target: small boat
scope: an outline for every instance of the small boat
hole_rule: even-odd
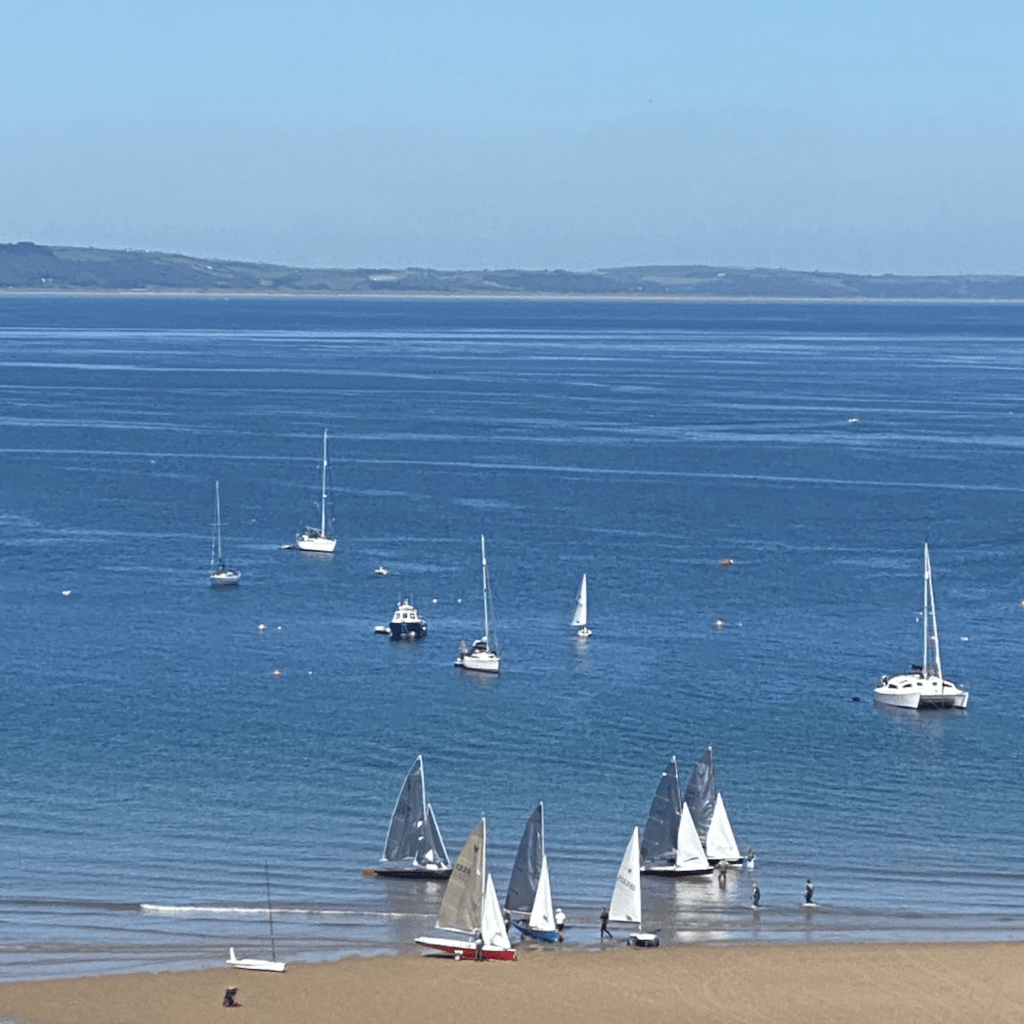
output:
[[[380,865],[365,870],[363,874],[411,879],[447,879],[453,870],[431,806],[426,799],[424,772],[422,755],[418,755],[407,775],[396,801]]]
[[[266,868],[267,903],[271,950],[271,960],[250,958],[238,959],[233,946],[229,948],[229,957],[225,962],[230,966],[241,969],[272,972],[284,972],[286,968],[286,963],[276,961],[276,951],[274,941],[272,910],[270,892],[269,867]]]
[[[482,578],[483,594],[484,635],[468,646],[464,640],[460,644],[459,654],[453,665],[464,669],[492,673],[498,673],[500,666],[500,657],[495,639],[491,637],[488,578],[485,547],[485,538],[481,535]]]
[[[709,745],[693,770],[683,798],[692,815],[694,826],[703,846],[709,863],[715,865],[722,861],[738,866],[743,862],[723,800],[717,788],[712,747]]]
[[[392,640],[415,640],[423,638],[427,635],[428,628],[426,620],[422,619],[413,605],[408,601],[400,601],[390,623],[390,636]]]
[[[585,639],[593,634],[587,624],[588,616],[587,575],[583,574],[576,600],[576,604],[570,626],[578,627],[578,636]]]
[[[710,875],[713,871],[695,827],[689,808],[683,800],[678,774],[676,759],[673,755],[663,773],[652,802],[640,847],[641,872],[652,876],[676,878]]]
[[[386,567],[382,566],[378,566],[374,571],[375,575],[381,577],[385,577],[389,575],[389,571]]]
[[[437,917],[436,929],[454,934],[447,936],[424,936],[416,938],[415,943],[454,959],[497,960],[516,960],[516,952],[509,940],[491,876],[487,873],[486,856],[486,820],[482,817],[467,839],[448,882]]]
[[[211,555],[211,567],[209,571],[209,582],[212,587],[238,586],[241,575],[239,570],[228,567],[224,560],[222,552],[221,521],[221,513],[219,491],[219,481],[215,481],[215,520],[213,541]]]
[[[378,635],[390,635],[390,628],[388,624],[378,624],[374,626],[374,633]]]
[[[321,504],[321,519],[319,528],[315,527],[308,527],[296,536],[296,547],[302,551],[318,553],[334,553],[338,540],[330,534],[328,527],[328,468],[327,443],[328,433],[325,428],[323,438]]]
[[[628,843],[619,869],[614,888],[608,916],[609,921],[635,925],[637,930],[629,935],[629,944],[637,946],[657,946],[661,943],[657,934],[643,932],[641,917],[641,880],[639,830],[635,827]]]
[[[929,550],[925,543],[924,550],[923,647],[922,665],[914,665],[908,673],[892,676],[883,676],[879,685],[874,690],[874,699],[877,704],[910,709],[966,709],[970,693],[944,678],[942,671]]]
[[[505,907],[515,927],[526,937],[546,942],[559,942],[560,936],[556,927],[544,838],[543,803],[539,803],[527,822],[517,852],[505,901]]]

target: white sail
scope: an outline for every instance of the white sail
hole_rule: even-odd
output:
[[[486,874],[486,821],[482,817],[470,834],[457,860],[447,885],[439,910],[436,924],[438,928],[450,929],[474,934],[481,930]]]
[[[554,912],[547,859],[545,854],[542,859],[537,891],[528,922],[529,928],[536,931],[555,931]]]
[[[739,860],[741,856],[734,836],[721,794],[718,794],[707,836],[706,845],[707,858],[709,862],[714,863],[720,860]]]
[[[641,918],[640,862],[639,851],[639,830],[635,827],[623,857],[618,873],[609,910],[609,919],[615,921],[640,924]]]
[[[575,627],[586,627],[588,614],[587,605],[587,578],[585,573],[581,582],[576,601],[574,612],[570,626]]]
[[[676,841],[677,849],[675,861],[677,868],[695,872],[708,869],[710,865],[692,819],[688,805],[684,803],[680,817]]]
[[[479,929],[485,946],[507,949],[511,949],[511,944],[507,932],[493,882],[492,877],[488,874],[486,878],[485,890]]]

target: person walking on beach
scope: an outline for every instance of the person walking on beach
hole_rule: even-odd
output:
[[[557,908],[554,915],[555,929],[557,933],[559,942],[564,941],[564,932],[566,920],[566,916],[561,908]]]
[[[601,927],[600,938],[602,942],[606,933],[609,938],[614,939],[614,937],[608,929],[609,913],[608,908],[604,907],[601,911],[600,915]]]
[[[813,901],[814,885],[811,879],[807,879],[805,891],[805,905],[812,905]]]

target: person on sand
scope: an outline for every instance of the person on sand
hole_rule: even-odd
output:
[[[566,917],[561,908],[556,908],[554,916],[555,929],[557,933],[559,942],[564,941],[564,932],[566,920]]]
[[[609,914],[608,908],[604,907],[601,911],[600,915],[601,927],[600,938],[602,943],[606,934],[609,938],[614,939],[614,937],[608,928]]]
[[[752,887],[751,899],[752,899],[752,907],[759,907],[760,903],[760,890],[758,885],[755,882]]]
[[[233,1008],[234,1007],[240,1007],[241,1005],[236,999],[235,997],[238,991],[237,987],[230,987],[226,989],[222,1004],[225,1007]]]
[[[483,950],[484,942],[482,934],[478,932],[475,941],[475,958],[478,962],[484,960]]]
[[[805,891],[805,905],[809,905],[813,904],[814,885],[811,879],[807,879]]]

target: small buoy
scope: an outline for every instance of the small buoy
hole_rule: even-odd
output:
[[[961,641],[966,642],[969,640],[969,636],[961,636],[960,639]]]
[[[720,629],[724,628],[725,624],[724,621],[719,619],[720,620],[716,620],[715,625],[716,628]]]
[[[62,595],[64,596],[68,596],[72,593],[70,589],[67,589],[62,591]]]
[[[855,423],[859,422],[859,417],[855,416],[853,416],[848,418],[847,422],[850,423]]]
[[[273,675],[276,677],[280,677],[282,674],[282,670],[279,668],[275,668],[273,671]]]
[[[280,626],[276,627],[277,631],[281,631],[282,630],[282,626],[278,625]]]
[[[457,598],[457,603],[460,604],[462,603],[462,599],[460,597],[458,600]],[[1022,601],[1022,606],[1024,606],[1024,601]]]
[[[437,600],[435,597],[432,601],[433,604],[437,604]]]
[[[266,631],[267,627],[265,623],[260,623],[258,626],[258,630],[262,632]]]

